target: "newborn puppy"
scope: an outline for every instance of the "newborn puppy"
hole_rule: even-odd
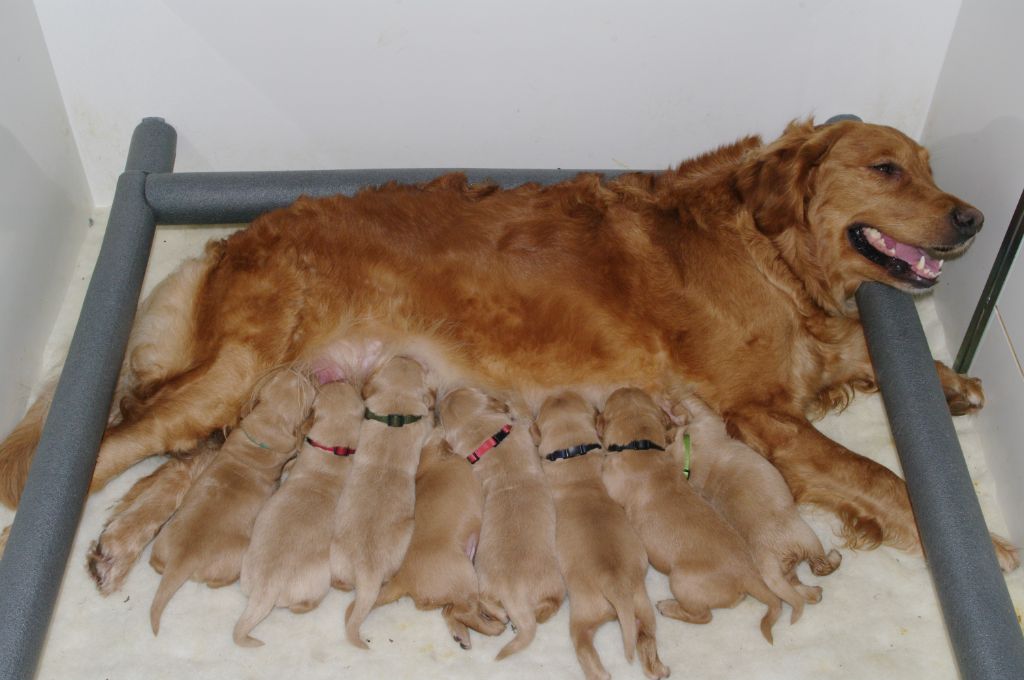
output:
[[[760,574],[771,589],[793,607],[792,621],[796,621],[803,608],[803,600],[813,603],[821,600],[821,587],[804,585],[796,578],[795,567],[806,559],[813,573],[820,576],[829,574],[839,566],[842,557],[835,549],[826,554],[816,534],[799,515],[788,485],[773,465],[743,443],[729,437],[722,419],[696,396],[685,398],[683,405],[691,415],[686,428],[691,435],[694,454],[691,464],[691,484],[745,539]],[[676,455],[686,455],[679,447],[671,447]]]
[[[761,632],[768,641],[772,641],[772,626],[780,614],[782,604],[760,577],[752,561],[748,548],[736,531],[690,488],[666,448],[669,417],[645,392],[633,387],[612,392],[598,422],[608,454],[605,460],[603,479],[611,496],[624,507],[632,525],[639,532],[653,567],[669,576],[669,584],[675,599],[658,602],[657,608],[663,615],[693,623],[709,623],[712,617],[710,609],[735,606],[749,593],[769,607],[761,622]]]
[[[422,450],[415,483],[414,528],[409,546],[399,570],[383,588],[376,606],[392,602],[407,594],[420,610],[442,608],[442,614],[454,640],[464,649],[472,648],[467,627],[487,635],[498,635],[505,629],[504,623],[482,616],[480,608],[478,579],[472,563],[479,537],[483,499],[479,482],[475,479],[470,463],[464,458],[453,453],[440,428],[434,428]]]
[[[510,620],[516,632],[515,638],[502,648],[496,658],[500,660],[527,647],[535,636],[538,623],[546,621],[558,610],[566,593],[555,552],[555,509],[528,427],[510,417],[508,405],[472,388],[461,388],[448,393],[439,405],[439,414],[448,441],[457,453],[473,463],[472,469],[483,490],[483,519],[475,561],[479,582],[481,606],[490,617],[503,621]]]
[[[357,647],[368,648],[360,636],[360,626],[377,601],[383,583],[392,577],[399,568],[412,536],[414,522],[415,476],[423,443],[433,426],[434,393],[427,385],[425,369],[414,360],[404,357],[390,359],[368,379],[363,391],[366,409],[352,469],[340,496],[335,515],[335,530],[330,549],[332,583],[342,589],[356,588],[356,595],[345,614],[347,640]]]
[[[229,435],[220,452],[187,492],[177,513],[169,520],[156,539],[151,557],[151,566],[164,574],[153,601],[150,614],[153,631],[157,634],[163,609],[185,580],[191,578],[214,587],[224,586],[237,580],[256,516],[276,487],[283,466],[296,450],[315,393],[313,387],[304,375],[293,369],[280,369],[266,377],[257,387],[257,397],[250,411]]]
[[[101,593],[105,596],[118,590],[143,551],[178,508],[190,487],[208,466],[224,442],[223,435],[216,433],[187,453],[176,455],[148,476],[139,479],[116,505],[98,539],[91,544],[87,557],[87,567]]]
[[[642,542],[630,526],[625,512],[609,495],[602,482],[602,464],[605,453],[598,441],[594,409],[577,394],[567,392],[545,399],[534,426],[545,473],[550,484],[556,507],[557,556],[568,588],[570,612],[570,632],[580,665],[588,679],[610,678],[593,645],[594,634],[603,623],[619,618],[627,660],[632,661],[635,651],[639,652],[644,672],[649,678],[665,678],[670,670],[658,659],[655,637],[655,617],[645,586],[647,555]]]
[[[241,590],[250,597],[247,607],[234,628],[234,641],[243,646],[256,646],[263,643],[249,635],[250,631],[271,612],[274,606],[287,607],[297,613],[309,611],[319,604],[330,588],[329,550],[334,528],[334,513],[345,478],[351,467],[364,414],[363,401],[354,387],[346,382],[332,382],[322,386],[314,402],[314,420],[304,443],[284,482],[260,511],[253,528],[252,539],[243,559],[240,577]]]

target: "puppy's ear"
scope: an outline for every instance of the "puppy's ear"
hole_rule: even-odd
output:
[[[487,409],[490,411],[494,411],[507,414],[511,411],[508,403],[493,396],[489,395],[487,397]]]
[[[814,169],[820,164],[832,146],[846,132],[847,126],[841,123],[815,129],[812,120],[802,122],[792,121],[780,138],[749,158],[737,171],[737,187],[746,205],[752,212],[757,228],[766,235],[774,236],[789,228],[806,225],[805,205],[810,196]]]
[[[540,429],[537,422],[533,421],[530,427],[530,432],[535,446],[540,446],[541,436]]]

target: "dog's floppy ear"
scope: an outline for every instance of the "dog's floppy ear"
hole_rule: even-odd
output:
[[[536,421],[532,421],[530,428],[530,432],[535,446],[539,446],[541,439],[541,435],[539,427]]]
[[[760,151],[752,154],[737,171],[737,187],[747,207],[751,210],[758,229],[766,235],[773,236],[791,227],[804,225],[806,221],[805,206],[810,194],[813,171],[822,161],[834,143],[846,131],[846,124],[839,123],[815,129],[811,119],[804,122],[795,121],[789,124],[780,138]]]

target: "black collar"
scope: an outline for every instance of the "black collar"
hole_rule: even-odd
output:
[[[607,447],[607,450],[611,452],[619,452],[627,450],[645,451],[649,450],[666,451],[663,447],[656,444],[650,440],[643,439],[641,440],[634,440],[626,444],[614,444]]]
[[[593,450],[601,447],[600,443],[593,443],[589,444],[582,444],[572,447],[555,451],[548,454],[544,457],[549,461],[554,461],[562,459],[567,459],[584,455]]]

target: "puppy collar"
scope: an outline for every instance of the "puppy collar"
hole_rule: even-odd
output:
[[[685,453],[683,472],[687,480],[690,480],[691,470],[691,438],[689,433],[685,433],[683,438]]]
[[[321,450],[329,452],[337,456],[343,457],[351,455],[355,453],[357,449],[353,448],[340,446],[328,446],[314,440],[307,435],[304,440],[310,445]]]
[[[487,439],[470,454],[465,459],[471,464],[475,464],[485,453],[499,445],[509,434],[512,428],[512,424],[506,424],[503,428]]]
[[[423,415],[384,414],[384,415],[376,414],[366,407],[365,412],[365,419],[381,422],[385,424],[389,427],[402,427],[408,424],[414,423],[422,419]]]
[[[663,447],[656,444],[650,440],[644,439],[642,440],[634,440],[626,444],[614,444],[607,447],[607,450],[611,452],[619,452],[627,450],[645,451],[649,450],[666,451]]]
[[[554,461],[562,459],[567,459],[584,455],[593,450],[601,447],[600,443],[593,443],[589,444],[582,444],[572,447],[555,451],[548,454],[544,457],[549,461]]]

